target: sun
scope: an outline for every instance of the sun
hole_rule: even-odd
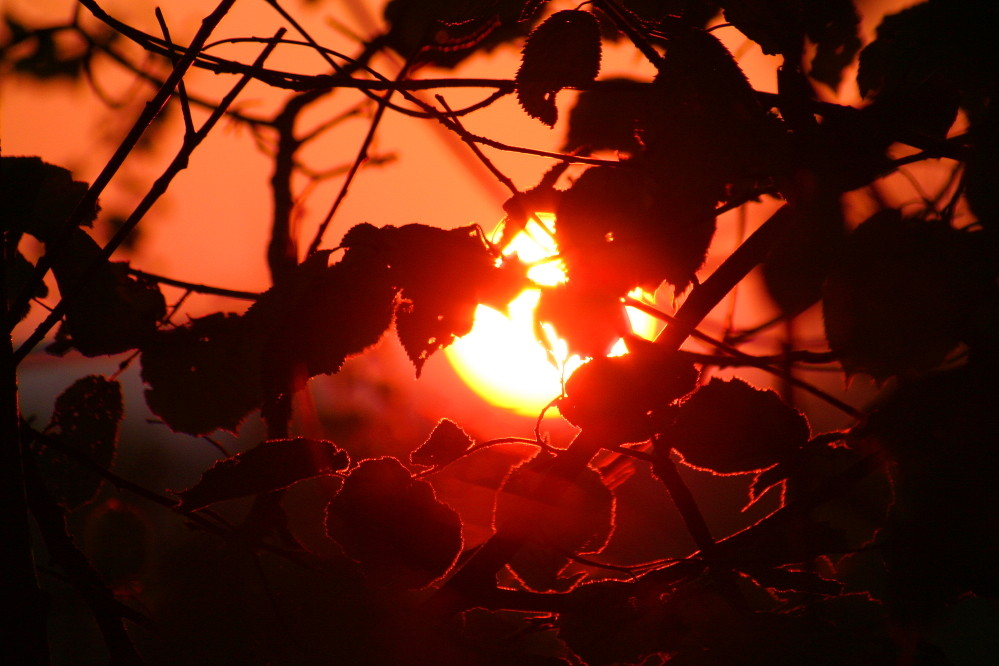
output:
[[[521,292],[509,305],[505,314],[486,306],[478,306],[472,331],[457,340],[444,351],[457,374],[474,392],[491,404],[523,415],[536,416],[544,406],[561,394],[563,381],[583,362],[578,356],[568,354],[567,345],[546,325],[545,330],[555,363],[535,336],[534,313],[541,295],[539,288],[528,288]],[[512,241],[503,253],[516,254],[521,261],[532,265],[527,275],[536,285],[553,286],[566,280],[564,267],[557,257],[557,249],[552,233],[555,220],[554,215],[540,212]],[[650,339],[659,333],[661,322],[632,308],[626,308],[633,331],[638,335]],[[636,289],[629,295],[652,303],[651,295]],[[620,340],[611,354],[627,352]]]

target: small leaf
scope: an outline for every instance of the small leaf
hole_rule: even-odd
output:
[[[65,223],[89,188],[86,183],[73,180],[69,170],[43,162],[39,157],[4,157],[0,158],[0,199],[3,203],[2,229],[27,233],[44,242],[50,242],[63,228]],[[97,208],[91,209],[81,223],[88,226],[97,216]]]
[[[350,463],[348,454],[330,442],[299,437],[285,440],[268,440],[247,451],[218,462],[203,473],[200,480],[193,486],[176,494],[180,499],[179,508],[184,511],[195,511],[216,502],[283,489],[302,480],[335,473],[347,468]]]
[[[429,438],[417,449],[410,454],[410,461],[414,464],[438,467],[442,467],[459,458],[472,446],[473,440],[456,424],[448,419],[441,419],[435,427]]]
[[[588,467],[570,481],[546,474],[554,459],[545,453],[511,470],[496,498],[494,522],[497,526],[514,525],[529,532],[530,540],[509,563],[511,571],[532,589],[554,589],[558,576],[570,561],[567,555],[598,552],[605,547],[613,531],[615,503],[613,493],[606,487],[599,472]],[[548,503],[539,499],[542,486],[546,495],[557,498],[556,503]]]
[[[714,378],[706,385],[702,386],[679,406],[673,423],[663,429],[662,444],[678,451],[687,465],[721,474],[736,474],[757,471],[787,459],[809,441],[809,424],[801,413],[785,404],[774,391],[757,389],[739,379],[725,381]]]
[[[69,298],[64,321],[58,332],[56,343],[48,349],[49,353],[60,355],[72,347],[86,356],[110,355],[138,348],[155,334],[158,324],[166,316],[166,302],[157,284],[145,278],[129,275],[126,262],[108,262],[100,256],[101,250],[97,243],[81,229],[75,229],[65,244],[47,255],[51,258],[53,270],[61,295]]]
[[[122,393],[120,383],[98,375],[90,375],[75,382],[56,399],[54,412],[45,433],[46,437],[37,439],[35,449],[39,456],[39,465],[49,487],[57,501],[70,508],[74,508],[92,499],[102,483],[102,478],[72,456],[59,449],[66,448],[76,451],[103,469],[109,469],[115,456],[119,427],[123,414]],[[47,444],[45,439],[55,439],[59,446]]]
[[[254,352],[256,346],[243,319],[237,315],[216,313],[193,321],[186,326],[159,332],[143,346],[141,358],[143,380],[148,386],[145,395],[149,408],[173,429],[195,435],[206,434],[220,428],[235,432],[246,415],[262,403],[259,354]]]
[[[412,589],[425,587],[449,570],[461,550],[462,540],[460,519],[454,510],[437,500],[432,487],[427,482],[415,479],[394,457],[364,460],[345,480],[342,490],[329,504],[326,519],[327,532],[361,568],[371,581],[379,585]]]
[[[601,56],[600,29],[596,17],[591,13],[580,10],[564,10],[552,14],[531,33],[524,46],[522,62],[516,76],[518,101],[528,114],[550,126],[556,124],[558,113],[555,100],[556,93],[566,87],[577,87],[586,85],[595,79],[599,71]]]

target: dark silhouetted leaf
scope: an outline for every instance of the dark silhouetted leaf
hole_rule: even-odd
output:
[[[313,376],[338,372],[348,357],[360,353],[377,342],[391,323],[396,288],[392,284],[387,266],[373,258],[349,252],[338,263],[328,266],[329,252],[321,252],[313,255],[282,281],[263,294],[245,315],[248,327],[264,341],[262,352],[262,378],[265,396],[270,397],[290,393],[302,387]]]
[[[843,69],[850,64],[860,48],[861,42],[858,35],[859,19],[852,0],[824,0],[820,2],[804,0],[722,0],[718,3],[724,8],[725,18],[748,37],[759,44],[766,54],[782,54],[792,63],[802,56],[806,36],[817,47],[809,72],[812,77],[835,90],[839,84]]]
[[[8,306],[12,306],[14,301],[20,293],[27,285],[34,272],[34,265],[23,256],[19,251],[15,250],[11,257],[5,264],[5,272],[4,281]],[[39,283],[32,297],[37,298],[44,298],[48,293],[48,287],[43,283]],[[25,306],[20,312],[9,313],[17,320],[21,320],[26,316],[29,310],[29,306]]]
[[[641,124],[640,120],[648,115],[653,93],[649,89],[648,84],[634,79],[613,78],[604,80],[600,89],[580,92],[568,118],[568,129],[563,147],[564,151],[583,150],[587,152],[602,150],[620,151],[631,154],[639,153],[641,145],[637,136]]]
[[[36,439],[35,449],[39,456],[38,464],[54,498],[68,508],[74,508],[93,498],[103,480],[86,465],[61,449],[71,449],[103,469],[109,469],[116,453],[119,426],[123,413],[122,391],[119,383],[97,375],[90,375],[75,382],[56,399],[54,412],[42,438]]]
[[[384,17],[390,28],[384,39],[390,47],[416,64],[430,64],[438,67],[453,68],[475,52],[488,52],[499,45],[524,36],[529,30],[531,21],[538,8],[547,0],[392,0],[385,5]]]
[[[346,479],[341,491],[329,504],[326,520],[328,534],[342,546],[347,555],[356,561],[371,581],[379,585],[412,589],[425,587],[445,573],[453,564],[462,546],[461,523],[457,513],[445,504],[438,501],[432,488],[427,482],[416,479],[394,458],[363,460]]]
[[[352,228],[341,242],[349,249],[348,257],[355,253],[373,257],[391,269],[387,279],[401,292],[395,312],[396,331],[419,376],[424,364],[432,354],[450,345],[454,339],[471,332],[476,306],[483,301],[495,302],[497,293],[516,294],[520,289],[511,288],[511,274],[507,271],[496,267],[496,253],[484,240],[479,229],[473,226],[445,230],[418,224],[411,224],[400,227],[388,226],[378,229],[365,223]]]
[[[824,280],[839,256],[847,234],[838,198],[832,197],[823,202],[814,202],[804,207],[786,205],[775,214],[791,218],[785,226],[786,232],[776,243],[762,266],[765,285],[770,296],[780,308],[784,316],[791,317],[805,310],[820,299]]]
[[[446,465],[462,456],[472,445],[473,441],[459,426],[449,419],[441,419],[435,427],[429,438],[418,448],[410,454],[410,461],[414,464],[430,466],[442,466]]]
[[[570,281],[581,281],[607,291],[622,295],[638,285],[652,291],[665,279],[681,291],[688,285],[703,262],[715,228],[715,199],[696,195],[686,190],[680,182],[665,181],[638,167],[591,167],[563,194],[557,213],[556,234],[561,254],[566,263]]]
[[[707,384],[702,386],[680,405],[673,423],[663,429],[662,445],[678,451],[687,465],[721,474],[747,473],[765,468],[787,459],[809,441],[809,424],[801,413],[785,404],[774,391],[757,389],[738,379],[726,381],[714,378]],[[659,452],[667,456],[669,450]]]
[[[941,222],[917,218],[903,218],[897,210],[884,210],[864,222],[849,236],[844,253],[824,286],[823,311],[827,338],[832,349],[839,354],[845,371],[849,374],[864,372],[880,381],[894,375],[906,375],[928,370],[939,365],[960,341],[968,319],[989,290],[988,282],[969,246],[972,239]]]
[[[6,230],[27,233],[44,242],[51,241],[62,229],[67,220],[89,188],[86,183],[73,180],[70,172],[63,168],[46,163],[37,157],[4,157],[0,158],[0,199],[3,203],[2,227]],[[95,207],[81,223],[90,224],[96,216],[97,211]]]
[[[81,229],[76,229],[63,245],[51,253],[52,269],[62,296],[69,298],[64,322],[59,331],[56,343],[47,350],[51,353],[62,354],[72,347],[86,356],[115,354],[140,347],[155,333],[158,325],[166,314],[165,300],[157,284],[145,278],[129,275],[126,262],[109,262],[101,258],[99,245]]]
[[[593,81],[599,72],[601,56],[600,29],[594,14],[580,10],[564,10],[551,15],[530,34],[524,47],[521,65],[516,76],[518,101],[528,114],[553,127],[557,120],[558,112],[555,102],[556,95],[562,88],[583,86]]]
[[[184,511],[195,511],[216,502],[283,489],[299,481],[323,475],[333,474],[347,468],[350,463],[349,455],[329,441],[300,438],[266,441],[247,451],[217,462],[202,474],[201,478],[193,487],[177,493],[180,500],[179,508]]]
[[[535,312],[535,319],[552,325],[560,338],[566,341],[570,354],[578,354],[583,358],[606,356],[617,341],[626,336],[631,330],[624,307],[618,295],[580,281],[572,281],[565,284],[543,289]]]
[[[644,158],[659,180],[667,182],[671,193],[666,210],[673,210],[672,215],[690,219],[706,207],[768,182],[775,173],[783,170],[785,136],[782,123],[767,113],[733,56],[715,36],[700,29],[679,26],[670,36],[664,63],[651,88],[653,97],[640,134],[645,149]]]
[[[673,353],[662,350],[653,343],[642,345],[633,341],[631,353],[622,356],[607,358],[595,358],[577,369],[566,382],[566,396],[558,402],[560,413],[572,423],[582,428],[594,430],[616,442],[643,441],[652,435],[654,427],[649,415],[666,409],[672,402],[690,392],[696,386],[697,372],[689,362]]]
[[[530,588],[538,590],[563,589],[558,580],[559,575],[570,562],[568,555],[599,552],[605,547],[613,530],[615,501],[612,492],[605,486],[599,473],[588,467],[571,481],[546,474],[554,458],[542,453],[511,471],[497,495],[494,522],[498,526],[514,524],[527,529],[531,538],[509,562],[510,569],[519,580]],[[538,499],[543,486],[547,495],[557,498],[556,503],[550,504]]]
[[[187,326],[160,332],[142,348],[142,380],[148,385],[145,395],[149,408],[173,429],[191,434],[207,434],[219,428],[235,432],[246,415],[261,404],[262,396],[258,345],[248,331],[243,319],[239,316],[216,313],[203,318],[192,320]]]

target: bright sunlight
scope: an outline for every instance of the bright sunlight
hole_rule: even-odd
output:
[[[583,361],[576,355],[568,356],[566,343],[557,337],[547,325],[543,327],[554,358],[558,359],[558,364],[554,363],[535,334],[534,313],[540,298],[540,289],[528,288],[509,304],[507,315],[481,304],[476,308],[474,329],[467,335],[456,340],[445,352],[451,364],[463,381],[480,396],[491,404],[525,415],[536,416],[544,406],[561,393],[562,383]],[[564,267],[556,257],[557,248],[551,233],[556,218],[551,213],[537,213],[544,226],[534,219],[514,238],[505,251],[505,255],[516,254],[521,261],[534,266],[527,273],[532,281],[541,286],[553,286],[566,280]],[[659,321],[633,308],[626,308],[632,329],[638,335],[651,340],[662,328]],[[630,296],[652,303],[652,296],[641,290],[635,290]],[[611,355],[626,353],[623,341],[619,341]]]

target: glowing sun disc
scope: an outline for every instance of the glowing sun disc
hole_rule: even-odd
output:
[[[445,354],[458,375],[474,392],[493,405],[524,415],[537,416],[542,408],[562,393],[562,383],[583,361],[577,356],[567,356],[565,342],[556,339],[552,341],[555,355],[564,359],[562,370],[551,363],[543,346],[535,337],[534,312],[540,297],[539,289],[525,289],[508,306],[508,316],[483,305],[478,306],[472,331],[445,349]],[[531,221],[525,230],[516,236],[507,249],[506,254],[516,253],[520,260],[529,263],[542,261],[556,254],[554,239],[535,221]],[[532,266],[528,274],[535,283],[550,286],[565,281],[565,273],[560,261],[551,261]],[[626,308],[634,333],[652,339],[661,327],[660,322],[632,308]],[[629,295],[650,302],[650,296],[638,289]],[[538,215],[550,230],[554,217],[543,213]],[[611,355],[626,353],[623,341],[619,341]]]

